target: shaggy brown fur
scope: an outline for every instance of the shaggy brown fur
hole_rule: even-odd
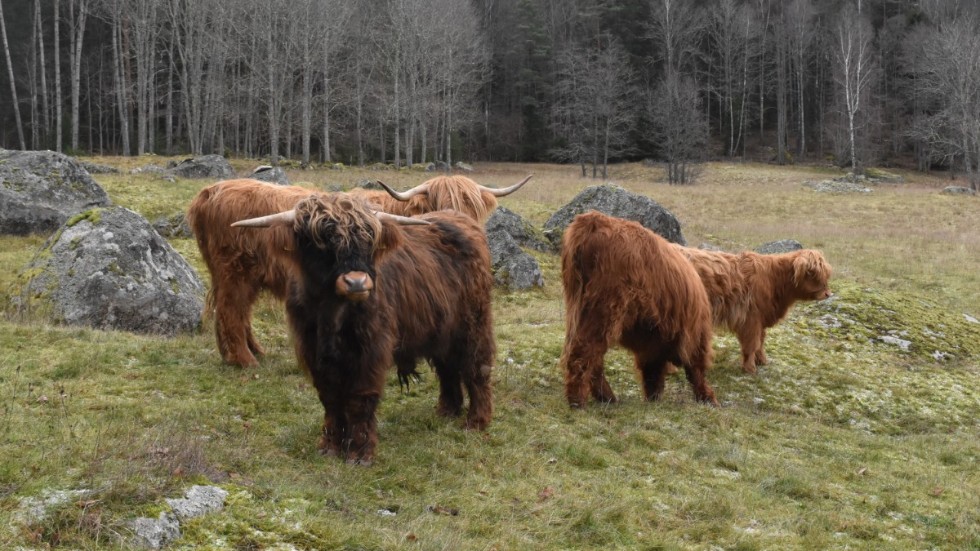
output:
[[[561,362],[564,367],[566,397],[571,407],[584,407],[590,393],[597,401],[614,402],[616,398],[604,375],[603,358],[609,347],[619,344],[633,352],[645,399],[659,399],[664,389],[667,362],[683,365],[697,400],[718,405],[713,392],[704,377],[712,359],[712,331],[710,306],[704,288],[690,263],[664,239],[635,222],[618,219],[592,211],[576,217],[565,231],[561,257],[566,313],[566,337]]]
[[[219,182],[201,189],[188,208],[187,218],[211,277],[211,286],[207,297],[206,314],[214,313],[217,347],[225,362],[242,366],[257,366],[256,355],[264,352],[251,330],[251,308],[262,289],[269,290],[277,299],[284,300],[287,294],[289,275],[286,259],[294,247],[292,233],[285,227],[261,232],[229,227],[236,221],[275,213],[290,209],[314,192],[298,186],[280,186],[249,179],[239,179]]]
[[[740,342],[742,353],[742,370],[747,373],[755,373],[757,364],[769,363],[764,348],[766,329],[773,327],[784,318],[794,303],[799,300],[821,300],[833,296],[827,284],[833,270],[819,251],[807,249],[776,255],[763,255],[753,252],[744,252],[737,254],[704,250],[673,245],[678,250],[684,253],[696,269],[711,301],[714,325],[732,331]]]
[[[445,175],[435,177],[423,183],[426,187],[426,192],[418,194],[406,201],[401,201],[382,191],[357,189],[352,192],[364,197],[369,201],[377,205],[385,212],[406,216],[412,216],[442,210],[453,210],[467,215],[481,223],[485,222],[498,205],[497,198],[491,193],[482,189],[475,181],[465,176],[457,175]]]
[[[492,417],[491,371],[495,355],[491,302],[493,283],[488,245],[482,227],[471,218],[448,210],[420,216],[430,224],[401,226],[384,219],[381,224],[363,201],[347,194],[310,196],[296,206],[297,215],[292,227],[296,246],[290,258],[296,274],[287,303],[287,314],[294,335],[299,363],[310,373],[325,411],[323,432],[318,448],[326,455],[342,455],[351,463],[370,464],[377,442],[376,410],[385,384],[385,374],[393,363],[410,372],[419,359],[427,359],[434,367],[441,384],[437,412],[449,417],[462,411],[464,388],[470,399],[466,426],[485,430]],[[257,233],[276,229],[251,229]]]

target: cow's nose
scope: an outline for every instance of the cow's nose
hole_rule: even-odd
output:
[[[365,290],[368,278],[366,274],[361,273],[356,275],[352,274],[347,274],[343,276],[346,284],[350,292],[357,292]]]
[[[361,272],[349,272],[338,277],[336,284],[336,290],[339,296],[345,297],[354,301],[358,301],[366,299],[373,288],[373,282],[371,278],[367,273]]]

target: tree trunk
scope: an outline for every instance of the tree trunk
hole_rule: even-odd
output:
[[[129,126],[128,94],[126,93],[127,85],[122,65],[120,42],[120,23],[117,17],[113,17],[111,32],[112,36],[113,71],[115,83],[118,109],[119,111],[119,130],[121,138],[122,155],[126,156],[130,155]]]
[[[51,130],[52,119],[49,98],[49,92],[46,77],[46,68],[45,45],[41,7],[41,0],[35,0],[35,13],[37,29],[39,57],[39,65],[42,108],[42,121],[44,141],[46,142]]]
[[[777,92],[777,164],[782,165],[786,164],[787,150],[787,116],[786,53],[785,42],[782,36],[777,35],[775,48],[776,54]]]
[[[54,13],[53,17],[54,27],[54,45],[53,50],[54,54],[55,86],[55,93],[54,97],[55,109],[55,116],[56,152],[63,152],[63,121],[62,100],[61,77],[60,46],[60,15],[59,10],[60,4],[59,0],[54,0]]]
[[[174,43],[176,39],[176,30],[174,30],[171,37],[171,41],[168,47],[168,60],[167,83],[165,114],[165,150],[167,155],[173,155],[173,127],[174,111],[173,107],[174,103],[174,81],[175,65],[173,57],[174,53]]]
[[[2,31],[2,39],[4,54],[8,70],[12,101],[14,109],[16,126],[20,147],[23,151],[27,149],[24,135],[19,106],[13,69],[3,13],[2,8],[2,1],[0,1],[0,31]]]
[[[78,13],[74,18],[71,51],[73,56],[71,62],[71,100],[72,110],[71,146],[76,152],[79,148],[80,81],[81,69],[82,45],[86,21],[88,13],[86,0],[77,0]],[[75,3],[69,4],[74,12]]]
[[[400,59],[396,54],[393,74],[394,86],[394,153],[395,156],[394,161],[396,169],[401,166],[401,110],[400,105],[401,101],[400,92],[400,74],[398,70]]]
[[[332,163],[331,144],[330,136],[331,132],[331,118],[330,113],[331,109],[330,86],[329,69],[325,61],[323,82],[324,90],[322,96],[323,109],[322,134],[322,148],[323,152],[322,157],[325,163]],[[360,132],[359,126],[357,131]]]
[[[36,17],[32,16],[31,33],[30,58],[28,65],[28,77],[30,101],[30,123],[31,145],[31,150],[39,150],[39,145],[40,123],[39,102],[38,67],[39,63],[37,46],[39,42],[39,25]]]

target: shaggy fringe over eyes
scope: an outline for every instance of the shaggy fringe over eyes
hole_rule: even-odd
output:
[[[438,176],[427,181],[428,187],[427,195],[432,210],[440,210],[449,209],[468,214],[476,220],[482,221],[486,220],[497,205],[496,197],[481,190],[476,182],[465,176],[453,175],[455,176]]]
[[[820,252],[812,250],[805,249],[798,252],[798,255],[794,261],[794,272],[793,276],[794,284],[800,285],[807,279],[826,281],[830,278],[832,272],[832,268]]]
[[[307,225],[312,239],[319,248],[326,248],[328,241],[348,249],[352,243],[366,239],[371,243],[372,250],[377,248],[381,235],[382,223],[370,208],[368,204],[361,200],[356,200],[348,195],[339,193],[330,195],[311,195],[296,205],[296,230],[300,229],[302,225]]]

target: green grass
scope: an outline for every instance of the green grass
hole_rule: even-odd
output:
[[[690,244],[709,241],[733,250],[788,237],[824,250],[835,269],[832,301],[798,305],[767,339],[771,363],[754,376],[741,374],[737,341],[727,334],[715,338],[716,362],[708,377],[723,407],[697,405],[682,375],[671,377],[662,402],[643,403],[628,354],[616,349],[606,356],[608,376],[622,403],[573,411],[565,404],[558,361],[564,332],[557,256],[538,253],[547,287],[529,292],[497,291],[494,301],[498,351],[494,422],[486,433],[469,432],[434,413],[438,382],[432,373],[403,393],[392,376],[379,412],[380,442],[375,466],[361,469],[315,453],[321,410],[313,388],[296,367],[281,306],[269,298],[258,303],[255,328],[268,353],[257,370],[243,370],[220,364],[209,325],[200,333],[169,339],[55,326],[14,312],[21,270],[44,239],[0,237],[0,299],[8,316],[0,322],[0,548],[126,549],[127,520],[168,510],[164,500],[197,483],[218,484],[230,492],[224,511],[185,523],[175,548],[264,549],[968,549],[980,547],[980,324],[970,324],[964,314],[980,319],[980,199],[941,197],[937,180],[903,172],[906,184],[875,187],[873,194],[849,196],[816,194],[801,182],[833,176],[826,168],[711,164],[699,185],[685,188],[664,186],[659,170],[638,165],[614,167],[612,181],[658,200],[678,216]],[[542,165],[478,165],[477,181],[502,186],[534,171],[535,180],[504,204],[538,224],[591,181],[577,178],[577,168]],[[146,175],[98,176],[114,201],[152,218],[181,211],[205,181],[168,182]],[[290,179],[316,186],[380,177],[398,187],[418,183],[426,176],[413,171],[289,171]],[[21,501],[49,490],[90,490],[55,509],[42,521],[24,521]],[[193,240],[175,239],[170,242],[206,277]],[[911,342],[907,351],[879,339],[890,334]],[[133,160],[99,159],[122,167]]]

